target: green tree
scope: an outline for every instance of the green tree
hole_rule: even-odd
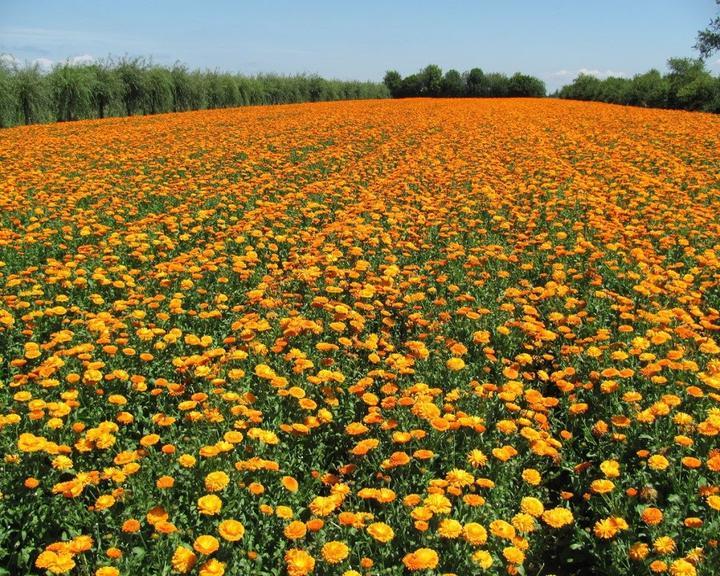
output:
[[[69,121],[76,120],[82,116],[87,114],[90,108],[91,96],[91,77],[88,73],[86,67],[74,66],[67,62],[60,65],[56,65],[48,77],[54,110],[57,121]]]
[[[387,88],[394,99],[399,96],[399,93],[402,82],[402,76],[395,70],[388,70],[383,79],[383,83]]]
[[[598,99],[603,102],[617,104],[629,104],[630,98],[632,83],[629,79],[611,76],[601,81]]]
[[[699,51],[701,58],[706,58],[716,51],[720,50],[720,13],[715,18],[710,21],[707,28],[698,32],[695,48]],[[716,4],[720,7],[720,0],[716,0]]]
[[[173,79],[171,73],[166,69],[158,66],[155,66],[145,71],[145,80],[144,107],[145,111],[151,114],[155,114],[165,112],[172,110],[173,102]]]
[[[712,78],[705,68],[703,61],[699,59],[683,58],[671,58],[668,62],[669,73],[667,77],[669,88],[668,100],[671,107],[692,110],[698,110],[702,108],[702,98],[711,92],[710,86]]]
[[[505,74],[499,73],[488,73],[485,77],[487,88],[487,96],[497,98],[507,97],[509,94],[509,80]]]
[[[130,59],[126,57],[120,60],[120,62],[113,68],[120,85],[120,96],[124,106],[126,115],[131,116],[135,113],[141,111],[146,98],[146,77],[145,73],[147,66],[144,60],[140,58],[134,58]]]
[[[587,100],[591,101],[599,99],[601,91],[601,81],[594,76],[586,74],[579,74],[570,85],[566,85],[561,89],[559,94],[561,98],[566,98],[580,100]]]
[[[465,84],[461,75],[457,70],[451,69],[445,73],[441,83],[441,94],[445,97],[463,97],[465,90]]]
[[[0,59],[0,128],[9,127],[13,122],[14,116],[14,112],[13,108],[15,103],[12,84],[11,71],[4,61]]]
[[[637,106],[662,108],[667,106],[668,92],[669,87],[667,81],[658,70],[653,69],[643,74],[634,75],[629,91],[629,103]]]
[[[94,108],[98,118],[105,118],[108,113],[111,106],[117,99],[121,88],[117,77],[114,72],[107,63],[100,62],[94,64],[89,67],[90,81],[89,91],[91,104]]]
[[[21,68],[15,68],[12,77],[12,92],[15,97],[16,106],[19,114],[26,125],[42,121],[47,101],[47,92],[45,82],[38,65],[27,65]]]
[[[466,85],[467,95],[471,97],[482,97],[488,95],[489,87],[483,70],[479,68],[473,68],[466,74]]]
[[[522,74],[518,72],[511,77],[508,82],[508,95],[516,97],[545,97],[545,84],[537,78],[528,75]]]
[[[426,96],[435,97],[440,95],[442,87],[442,79],[443,75],[440,67],[436,65],[429,65],[424,68],[420,74],[421,82],[421,95]]]

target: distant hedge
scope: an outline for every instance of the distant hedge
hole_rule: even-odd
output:
[[[423,97],[543,97],[547,93],[544,82],[535,77],[519,73],[509,77],[501,73],[484,73],[482,69],[476,68],[462,74],[453,68],[444,73],[439,66],[429,65],[419,72],[403,78],[396,70],[389,71],[385,74],[384,83],[393,98]]]
[[[191,70],[179,63],[171,67],[158,66],[143,58],[124,58],[86,64],[63,63],[46,72],[36,65],[17,66],[0,61],[0,127],[33,123],[183,111],[265,104],[276,104],[356,99],[388,98],[390,94],[384,84],[371,82],[328,80],[314,75],[295,75],[289,76],[266,74],[251,76],[213,71]]]
[[[554,96],[562,98],[657,108],[667,108],[720,113],[720,77],[713,77],[706,68],[703,61],[687,58],[673,58],[668,61],[669,72],[664,75],[654,69],[642,74],[635,75],[632,79],[619,77],[611,77],[601,80],[593,76],[581,74],[570,84],[560,89]]]

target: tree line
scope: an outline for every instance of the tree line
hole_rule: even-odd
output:
[[[429,65],[417,73],[404,77],[394,70],[387,71],[383,81],[393,98],[424,97],[444,97],[448,98],[463,97],[542,97],[546,95],[545,83],[537,78],[519,72],[509,77],[501,73],[485,73],[481,68],[474,68],[464,73],[451,69],[444,73],[438,65]]]
[[[14,62],[0,61],[0,127],[47,122],[209,109],[265,104],[277,104],[357,99],[387,98],[390,94],[384,84],[373,82],[330,80],[314,75],[291,75],[261,74],[250,76],[223,72],[192,70],[179,62],[171,67],[157,65],[144,58],[123,58],[80,64],[65,62],[45,71],[36,64],[18,65]]]
[[[602,80],[594,76],[581,74],[570,84],[563,87],[553,95],[562,98],[657,108],[667,108],[720,113],[720,76],[716,77],[712,76],[701,59],[681,58],[673,58],[668,61],[668,73],[662,74],[657,70],[653,69],[643,74],[636,75],[632,78],[618,77],[609,77]]]

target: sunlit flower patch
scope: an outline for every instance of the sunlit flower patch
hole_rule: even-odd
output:
[[[508,574],[715,574],[720,561],[720,120],[715,116],[547,100],[411,100],[263,107],[19,128],[0,131],[0,569],[0,574],[68,574],[106,576],[145,574],[243,575]]]

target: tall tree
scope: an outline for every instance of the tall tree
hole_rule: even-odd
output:
[[[471,97],[478,97],[487,96],[488,86],[483,70],[479,68],[473,68],[467,73],[466,77],[467,95]]]
[[[451,69],[445,73],[441,83],[441,92],[444,97],[460,97],[464,95],[465,87],[461,74],[457,70]]]
[[[123,58],[116,66],[114,70],[120,84],[121,90],[121,98],[125,107],[126,115],[130,116],[141,110],[146,98],[146,82],[145,73],[147,66],[144,60],[137,58]]]
[[[105,118],[109,111],[110,107],[116,100],[120,91],[119,81],[108,63],[103,62],[99,62],[89,66],[89,72],[91,77],[90,86],[90,99],[98,118]]]
[[[57,121],[71,121],[79,118],[86,113],[90,106],[90,77],[85,67],[75,66],[67,63],[55,66],[48,77]]]
[[[12,92],[12,85],[11,72],[2,60],[0,60],[0,128],[6,127],[12,124],[14,113],[13,115],[14,95]]]
[[[12,79],[13,89],[18,110],[23,122],[27,125],[41,121],[47,100],[47,95],[43,76],[37,64],[15,69]]]
[[[699,51],[701,58],[706,58],[716,51],[720,50],[720,13],[715,18],[710,21],[707,28],[698,32],[695,48]],[[720,7],[720,0],[716,0],[716,4]]]
[[[386,72],[383,81],[384,84],[390,92],[393,97],[398,97],[402,81],[401,75],[395,70],[390,70]]]
[[[422,83],[422,95],[434,97],[440,95],[442,86],[442,71],[440,67],[436,65],[427,65],[420,74]]]

